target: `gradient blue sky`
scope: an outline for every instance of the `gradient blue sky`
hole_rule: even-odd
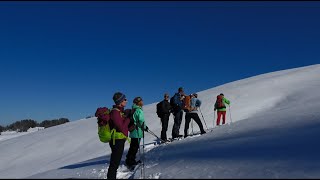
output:
[[[197,92],[237,80],[265,73],[319,63],[320,53],[320,2],[221,2],[189,2],[155,2],[86,2],[0,2],[0,121],[0,125],[6,125],[16,121],[30,118],[40,122],[44,120],[65,117],[73,121],[93,114],[98,106],[109,106],[113,105],[112,96],[117,90],[127,94],[130,108],[134,97],[142,96],[146,105],[163,99],[163,93],[168,92],[172,95],[176,92],[178,87],[183,86],[187,93]]]

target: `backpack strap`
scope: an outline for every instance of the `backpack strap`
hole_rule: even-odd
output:
[[[115,136],[114,135],[116,131],[114,127],[111,131],[111,137],[114,137],[112,138],[113,140],[113,145],[115,145]]]

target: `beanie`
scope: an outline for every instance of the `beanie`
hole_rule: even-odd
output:
[[[116,105],[118,105],[127,97],[122,93],[120,92],[116,92],[113,97],[113,101],[114,101]]]
[[[142,98],[140,97],[136,97],[135,99],[134,97],[133,103],[138,104],[141,100],[142,102]]]

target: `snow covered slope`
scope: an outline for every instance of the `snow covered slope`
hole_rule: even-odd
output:
[[[212,132],[199,136],[190,137],[170,144],[166,146],[157,146],[149,145],[146,149],[146,176],[150,178],[320,178],[320,158],[318,154],[320,147],[317,142],[320,135],[320,65],[314,65],[305,67],[269,73],[233,82],[203,91],[198,92],[198,98],[202,100],[201,112],[209,129],[213,128]],[[72,177],[89,178],[105,178],[109,161],[110,149],[108,145],[100,143],[97,137],[97,127],[95,118],[76,121],[46,129],[30,134],[0,142],[0,178],[68,178]],[[214,117],[213,106],[216,96],[222,91],[231,102],[231,114],[233,123],[218,127],[214,127]],[[159,135],[161,130],[160,122],[155,113],[155,103],[144,106],[147,124],[152,131]],[[146,133],[145,144],[151,142],[156,138]],[[125,168],[121,166],[118,174],[118,178],[126,178],[126,173],[121,171]],[[173,121],[171,114],[168,133],[170,138]],[[227,111],[227,122],[230,123],[230,111]],[[180,129],[180,134],[183,134],[184,119]],[[206,129],[201,113],[199,115]],[[140,173],[136,173],[134,177],[139,178]],[[194,124],[194,130],[198,131],[198,127]],[[130,146],[127,142],[125,150]],[[123,156],[125,158],[126,150]]]

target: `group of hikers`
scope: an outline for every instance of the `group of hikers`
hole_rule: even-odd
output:
[[[161,120],[162,127],[161,134],[161,139],[164,141],[169,141],[167,137],[168,124],[170,115],[172,113],[174,117],[174,124],[172,130],[172,139],[182,137],[186,138],[188,135],[189,126],[192,118],[196,122],[200,130],[200,134],[207,133],[204,129],[201,121],[198,114],[198,110],[201,105],[201,100],[198,99],[197,92],[189,95],[184,94],[184,90],[181,86],[176,94],[169,100],[170,97],[168,93],[164,93],[164,100],[157,104],[157,112],[158,116]],[[225,124],[226,120],[226,108],[225,104],[230,105],[230,101],[224,97],[223,92],[217,96],[217,100],[214,107],[214,111],[218,110],[217,111],[217,118],[216,125],[219,126],[221,117],[221,115],[223,120],[221,124]],[[183,116],[183,112],[185,112],[185,120],[184,135],[180,135],[179,132],[182,121]]]
[[[120,164],[124,149],[125,141],[130,140],[130,145],[126,158],[125,163],[128,168],[131,169],[137,164],[141,163],[141,160],[136,161],[136,155],[140,147],[140,142],[143,137],[144,139],[144,132],[150,132],[148,127],[146,124],[143,109],[143,99],[139,97],[134,98],[132,108],[130,109],[124,109],[127,104],[127,98],[122,92],[116,92],[113,96],[113,100],[115,104],[109,113],[110,116],[108,125],[114,130],[113,135],[113,140],[108,141],[111,149],[110,162],[107,175],[107,179],[116,179],[117,170]],[[168,142],[167,133],[170,114],[172,113],[174,117],[174,124],[172,130],[172,139],[182,137],[179,132],[183,116],[183,112],[185,112],[185,120],[184,137],[188,137],[189,124],[193,118],[199,127],[201,135],[207,132],[204,129],[201,121],[198,115],[198,109],[201,105],[201,101],[198,99],[198,95],[195,93],[188,95],[184,94],[184,90],[181,86],[173,97],[169,100],[170,97],[168,93],[164,93],[164,100],[157,104],[157,113],[161,121],[162,126],[161,135],[161,141]],[[226,120],[226,109],[225,104],[230,105],[230,101],[226,99],[222,93],[217,98],[214,109],[218,113],[216,125],[219,127],[221,115],[223,119],[222,124],[225,124]],[[98,123],[100,127],[101,119],[95,112],[98,119]],[[219,105],[218,98],[222,104],[223,105]],[[130,138],[129,140],[128,133]]]

